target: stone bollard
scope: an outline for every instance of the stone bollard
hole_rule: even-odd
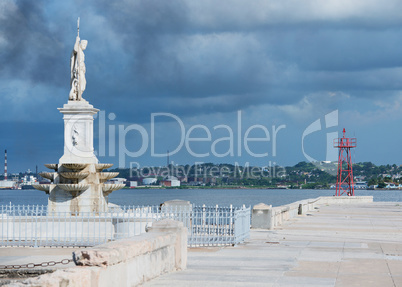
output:
[[[302,215],[303,213],[303,204],[299,204],[298,209],[298,215]]]
[[[189,201],[181,200],[175,199],[177,200],[172,200],[164,202],[161,206],[161,212],[167,216],[164,218],[168,218],[183,222],[184,226],[191,230],[192,226],[191,217],[192,219],[192,205]]]
[[[254,228],[269,229],[273,229],[272,214],[272,205],[267,205],[263,203],[259,203],[253,207],[252,214],[251,227]]]
[[[165,220],[158,221],[153,223],[152,227],[148,227],[147,230],[148,233],[157,232],[172,232],[177,234],[176,243],[175,250],[176,248],[175,261],[175,265],[177,270],[182,270],[186,269],[187,263],[187,228],[183,226],[183,223],[169,219],[163,219]]]
[[[172,200],[164,202],[161,206],[162,209],[173,208],[175,208],[183,210],[191,210],[192,208],[192,204],[188,201],[176,199],[177,200]]]

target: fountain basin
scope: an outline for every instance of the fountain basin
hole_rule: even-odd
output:
[[[50,190],[50,184],[33,184],[35,185],[31,185],[36,189],[39,190],[44,191],[48,194]]]
[[[104,194],[107,195],[114,191],[121,189],[125,187],[125,184],[104,184],[102,188]]]
[[[71,170],[81,170],[85,168],[88,164],[76,163],[69,163],[67,164],[63,164],[63,168],[64,167]]]
[[[57,173],[53,172],[43,172],[38,174],[42,177],[53,181],[54,179],[54,175]]]
[[[89,176],[89,172],[60,172],[60,174],[63,178],[70,179],[83,179]]]
[[[49,169],[57,170],[58,169],[58,165],[56,164],[45,164],[43,165]]]
[[[58,187],[66,191],[72,192],[83,191],[89,188],[89,185],[87,184],[57,184]]]
[[[103,163],[105,164],[96,164],[95,166],[96,170],[101,171],[105,169],[107,169],[113,166],[113,164],[109,164]]]
[[[100,179],[105,180],[107,180],[115,177],[119,175],[119,172],[100,172],[99,175]]]

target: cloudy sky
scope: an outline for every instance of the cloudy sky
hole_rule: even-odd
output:
[[[70,77],[69,57],[75,41],[77,18],[81,18],[80,37],[89,41],[85,52],[87,85],[83,97],[101,111],[95,122],[94,146],[100,161],[128,167],[135,162],[141,165],[166,165],[166,150],[173,151],[169,159],[181,165],[202,162],[251,164],[262,166],[272,164],[293,165],[300,161],[335,159],[331,139],[345,127],[348,136],[357,138],[358,146],[354,155],[354,161],[369,161],[379,164],[401,164],[402,131],[400,126],[402,118],[402,2],[398,0],[329,0],[193,1],[189,0],[97,1],[24,1],[0,0],[0,150],[8,149],[9,171],[34,170],[37,164],[42,171],[44,163],[57,163],[63,152],[63,119],[57,108],[67,103]]]

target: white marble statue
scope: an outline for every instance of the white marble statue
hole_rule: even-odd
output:
[[[82,98],[82,94],[86,87],[86,83],[85,74],[86,70],[85,65],[85,56],[83,51],[87,48],[87,40],[80,40],[79,33],[79,17],[78,19],[77,30],[78,30],[75,44],[72,52],[70,61],[71,75],[71,79],[70,83],[71,87],[69,95],[69,100],[76,101],[80,101]]]

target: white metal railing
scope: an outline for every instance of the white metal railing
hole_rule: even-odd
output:
[[[250,229],[251,208],[243,206],[242,208],[228,207],[219,207],[218,205],[214,207],[208,207],[204,205],[204,206],[181,207],[166,213],[162,208],[161,217],[164,218],[169,218],[183,222],[188,229],[188,246],[210,246],[233,245],[241,242],[249,237]]]
[[[188,246],[197,246],[232,245],[242,242],[249,236],[250,228],[250,207],[244,207],[238,208],[231,207],[182,206],[170,206],[166,207],[154,206],[137,207],[133,206],[123,206],[111,208],[106,212],[98,212],[94,213],[86,212],[75,213],[67,212],[48,212],[47,206],[18,206],[9,205],[0,207],[0,246],[92,246],[123,238],[131,237],[146,232],[146,226],[152,226],[152,222],[167,218],[181,221],[188,229]]]

